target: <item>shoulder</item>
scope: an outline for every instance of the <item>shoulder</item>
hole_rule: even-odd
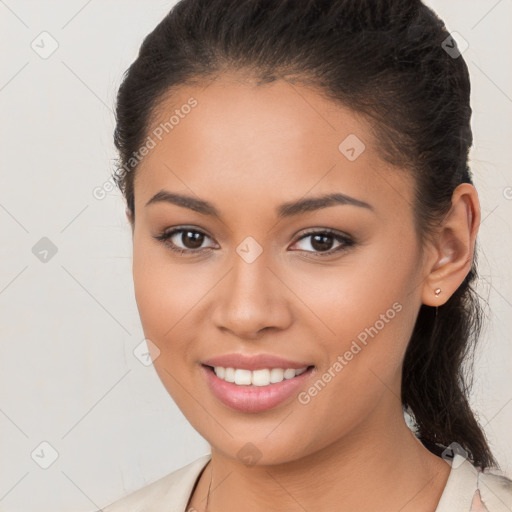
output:
[[[160,509],[156,506],[161,506],[161,510],[168,512],[184,512],[187,503],[198,476],[211,458],[211,454],[207,454],[195,460],[189,464],[137,490],[102,509],[103,512],[158,512]]]
[[[512,512],[512,480],[499,470],[494,468],[482,471],[477,467],[473,466],[469,460],[456,453],[451,464],[452,468],[437,508],[435,512],[463,512],[467,511],[478,512]]]
[[[481,502],[489,512],[510,512],[512,509],[512,480],[503,473],[497,470],[479,472],[478,486]]]

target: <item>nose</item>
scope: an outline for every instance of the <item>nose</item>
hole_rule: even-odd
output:
[[[249,263],[237,254],[234,255],[232,268],[216,289],[212,319],[218,329],[229,332],[239,338],[254,340],[260,338],[263,330],[280,330],[288,328],[293,320],[291,299],[293,295],[280,278],[276,277],[278,273],[264,252],[256,260]]]

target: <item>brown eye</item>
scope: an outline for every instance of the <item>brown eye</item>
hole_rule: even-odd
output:
[[[333,242],[334,244],[334,239],[333,235],[327,234],[316,234],[311,236],[311,245],[315,250],[322,251],[326,251],[332,248]]]
[[[355,241],[346,235],[342,235],[330,230],[318,230],[309,232],[300,237],[295,245],[302,243],[303,247],[298,249],[306,252],[310,252],[318,256],[331,255],[355,245]],[[333,245],[337,243],[339,245]]]
[[[204,240],[204,234],[195,231],[189,230],[184,230],[181,234],[181,241],[185,247],[191,249],[195,249],[200,248]]]
[[[204,233],[198,230],[190,228],[178,228],[167,231],[153,237],[162,242],[173,251],[182,254],[188,253],[192,254],[201,252],[212,249],[212,246],[202,247],[202,246],[206,239],[210,238]]]

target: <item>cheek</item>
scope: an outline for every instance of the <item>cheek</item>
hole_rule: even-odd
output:
[[[284,280],[293,284],[294,291],[310,309],[309,318],[317,317],[318,330],[328,339],[343,341],[354,337],[377,322],[380,331],[390,331],[390,324],[395,328],[414,312],[396,312],[404,307],[404,303],[412,303],[419,308],[417,283],[418,275],[418,266],[415,254],[402,251],[392,243],[385,241],[377,241],[370,247],[364,248],[347,255],[334,266],[317,266],[305,263],[291,269]],[[397,301],[401,306],[392,307]]]
[[[348,397],[362,397],[377,393],[387,382],[390,386],[400,374],[401,365],[414,325],[421,302],[420,289],[416,284],[418,279],[418,260],[414,250],[405,251],[384,239],[379,243],[348,256],[342,264],[327,272],[325,267],[296,273],[300,287],[300,295],[317,318],[309,314],[306,323],[317,326],[325,352],[322,361],[324,371],[331,369],[336,378],[326,375],[326,379],[335,382],[348,393],[342,392],[334,393],[329,399],[344,401]],[[337,384],[329,385],[330,390],[337,388]],[[338,360],[339,364],[332,368]]]
[[[364,278],[352,275],[345,280],[338,281],[344,292],[335,286],[336,282],[331,279],[329,286],[325,283],[325,293],[321,294],[321,288],[316,288],[323,301],[315,304],[320,317],[334,333],[327,333],[322,336],[324,355],[317,375],[299,398],[303,421],[313,430],[323,432],[323,442],[336,439],[357,428],[358,424],[383,400],[390,404],[400,400],[400,388],[401,366],[407,345],[411,335],[419,305],[409,298],[405,281],[390,280],[387,286],[381,287],[367,274]],[[331,294],[327,290],[334,286],[337,290]]]
[[[155,328],[167,326],[167,330],[183,314],[185,306],[197,295],[197,282],[194,274],[186,264],[180,265],[173,262],[170,252],[158,243],[146,239],[147,235],[143,235],[134,238],[133,263],[133,277],[136,300],[143,320],[147,322],[148,327]]]
[[[219,280],[219,273],[206,263],[179,262],[163,247],[156,245],[150,240],[146,242],[142,238],[134,243],[133,264],[133,276],[135,297],[145,337],[150,340],[159,350],[158,356],[154,361],[154,366],[170,392],[175,386],[165,371],[184,378],[186,374],[194,373],[197,368],[199,354],[194,341],[200,337],[198,333],[205,332],[205,319],[209,317],[205,309],[212,291]]]
[[[194,384],[190,379],[190,366],[194,363],[190,349],[189,342],[194,326],[189,320],[189,314],[205,292],[200,286],[200,278],[185,265],[171,264],[166,251],[147,243],[134,244],[133,265],[133,276],[136,301],[145,337],[158,347],[152,354],[153,366],[165,388],[182,411],[189,417],[194,417],[198,413],[194,408],[194,402],[189,399]]]
[[[198,299],[201,291],[195,275],[179,265],[171,264],[170,258],[162,248],[155,247],[153,243],[136,242],[134,246],[133,261],[133,276],[135,296],[140,317],[146,337],[150,339],[162,350],[166,349],[166,340],[171,338],[175,331],[179,326],[180,319],[184,317]]]

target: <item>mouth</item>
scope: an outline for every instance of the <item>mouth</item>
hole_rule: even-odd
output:
[[[239,386],[261,387],[279,383],[285,380],[289,380],[300,375],[308,370],[313,368],[313,365],[303,367],[298,369],[290,368],[265,368],[254,370],[228,367],[203,365],[212,372],[220,379],[226,382],[235,384]]]
[[[252,413],[265,411],[274,408],[298,392],[315,370],[315,365],[304,366],[300,368],[261,368],[253,370],[238,368],[215,366],[200,364],[210,390],[215,397],[225,405],[238,411]]]

